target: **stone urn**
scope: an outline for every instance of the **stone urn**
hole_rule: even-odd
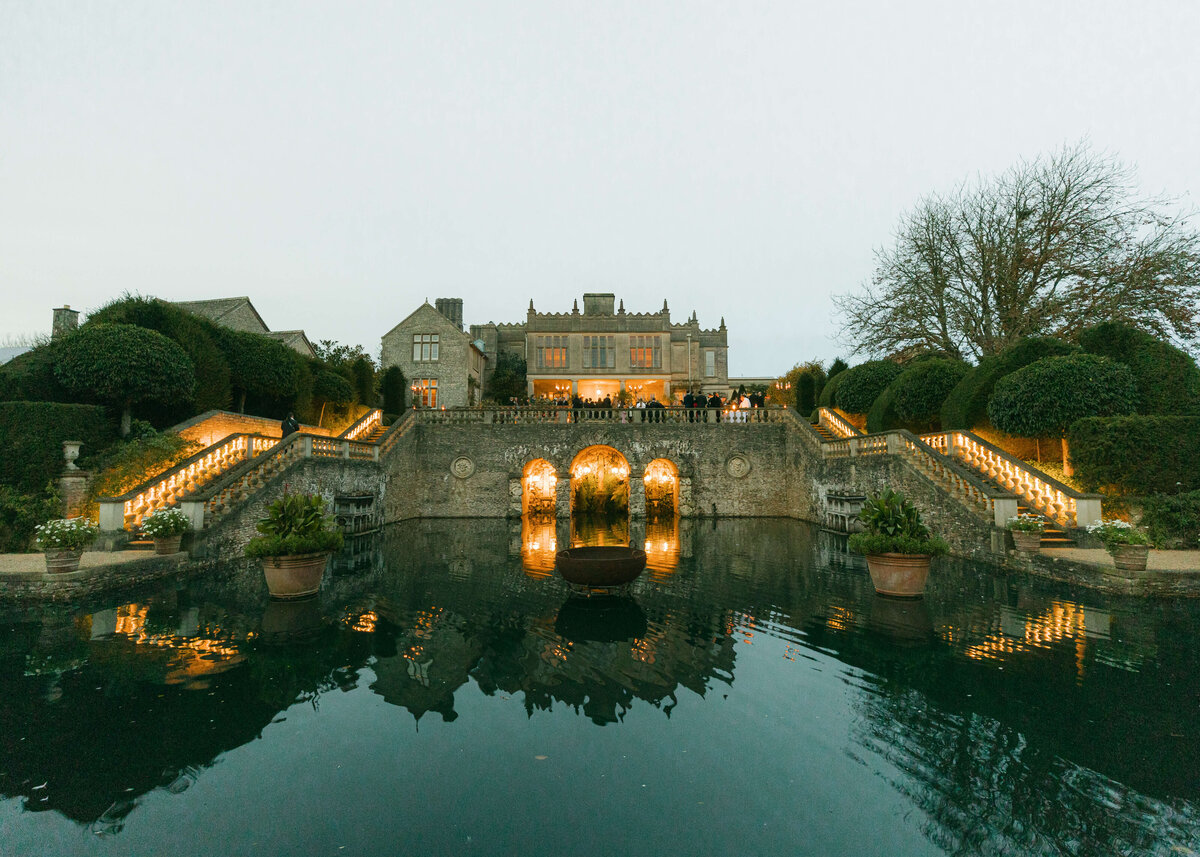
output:
[[[52,574],[74,572],[78,569],[83,551],[81,547],[77,549],[48,549],[44,551],[45,556],[46,572]]]
[[[918,598],[923,596],[931,561],[931,555],[921,554],[882,553],[866,555],[869,573],[876,592],[881,595],[906,598]]]
[[[1118,544],[1113,546],[1110,550],[1116,569],[1144,571],[1147,565],[1149,545]]]
[[[1039,551],[1041,546],[1042,532],[1033,532],[1013,530],[1012,535],[1016,549],[1022,553],[1035,553]]]
[[[74,463],[78,459],[83,442],[82,441],[62,440],[63,454],[67,471],[77,471],[79,467]]]
[[[314,595],[318,592],[330,554],[330,552],[315,554],[263,557],[262,564],[269,592],[272,598],[283,599],[296,599]]]
[[[183,534],[178,533],[170,536],[154,538],[153,541],[156,555],[167,555],[179,553]]]

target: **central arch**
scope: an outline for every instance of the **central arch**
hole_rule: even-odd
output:
[[[583,513],[627,517],[629,512],[630,466],[624,455],[609,445],[594,445],[585,448],[576,455],[571,465],[571,515]]]

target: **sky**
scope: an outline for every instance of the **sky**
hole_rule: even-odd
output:
[[[849,356],[831,296],[856,290],[871,277],[875,249],[890,242],[899,217],[923,196],[1082,140],[1135,166],[1142,190],[1200,204],[1200,2],[1138,2],[679,2],[217,2],[0,0],[0,341],[49,331],[52,306],[92,310],[127,292],[180,301],[248,295],[271,328],[378,349],[380,337],[427,298],[462,297],[466,323],[523,321],[530,300],[541,311],[567,311],[584,292],[614,292],[630,311],[657,311],[666,299],[677,321],[696,311],[703,328],[728,323],[731,376],[775,376],[802,360]]]

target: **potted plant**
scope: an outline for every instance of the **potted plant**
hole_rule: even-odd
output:
[[[1146,534],[1129,522],[1120,520],[1104,520],[1097,524],[1087,526],[1088,532],[1098,537],[1112,557],[1116,568],[1127,570],[1145,570],[1148,558],[1149,540]]]
[[[92,541],[98,533],[98,528],[83,518],[54,519],[36,527],[36,544],[45,554],[46,569],[48,573],[61,573],[72,572],[78,569],[84,547]]]
[[[343,546],[343,534],[334,529],[332,518],[326,515],[324,500],[318,495],[286,494],[267,507],[267,517],[258,522],[257,529],[262,535],[251,539],[244,550],[247,556],[261,559],[270,595],[276,598],[298,598],[313,595],[318,591],[329,556]]]
[[[849,536],[850,550],[865,554],[874,589],[880,594],[901,597],[919,597],[923,594],[928,575],[931,558],[948,553],[948,544],[942,539],[932,535],[922,521],[919,511],[902,495],[886,487],[882,492],[868,496],[859,516],[865,531]]]
[[[183,533],[189,529],[190,523],[186,515],[180,509],[162,509],[153,513],[142,521],[141,528],[142,532],[153,540],[157,555],[167,555],[179,552]]]
[[[1041,516],[1030,513],[1021,513],[1008,519],[1006,526],[1011,533],[1017,550],[1023,553],[1035,553],[1040,549],[1042,535],[1045,525],[1045,521]]]

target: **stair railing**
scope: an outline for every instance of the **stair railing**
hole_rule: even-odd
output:
[[[819,407],[818,412],[818,424],[836,437],[841,438],[861,437],[865,434],[836,411],[825,407]]]
[[[371,434],[382,422],[382,411],[378,409],[372,409],[352,424],[340,434],[338,438],[353,440],[358,440]]]
[[[99,527],[105,531],[133,530],[137,528],[145,518],[157,511],[177,505],[182,498],[211,482],[244,461],[261,455],[275,446],[280,441],[276,438],[255,434],[238,433],[227,436],[174,466],[119,496],[100,499],[99,504]]]
[[[965,430],[952,430],[921,435],[921,439],[944,456],[959,462],[980,473],[1022,498],[1029,506],[1061,526],[1068,528],[1081,528],[1100,521],[1102,517],[1102,494],[1080,492],[1041,472],[973,433]]]

